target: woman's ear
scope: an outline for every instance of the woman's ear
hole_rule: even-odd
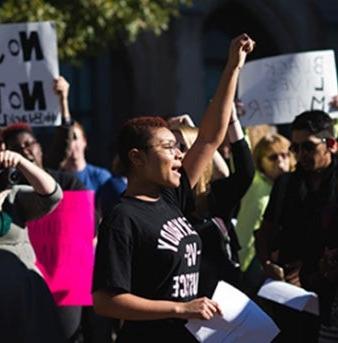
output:
[[[131,164],[132,166],[139,167],[143,165],[145,161],[145,155],[143,151],[136,148],[132,148],[128,153],[128,156]]]

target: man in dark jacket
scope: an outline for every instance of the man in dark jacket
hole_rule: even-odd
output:
[[[329,115],[321,111],[314,110],[305,112],[296,117],[292,124],[291,131],[292,144],[290,148],[294,153],[298,163],[295,171],[287,174],[278,179],[274,185],[261,228],[256,232],[256,245],[257,253],[267,276],[303,287],[318,293],[320,304],[320,314],[321,322],[330,325],[330,311],[335,292],[338,279],[338,265],[329,264],[327,260],[327,251],[336,252],[338,258],[338,234],[334,233],[338,228],[327,226],[328,215],[334,216],[332,209],[337,205],[337,188],[338,164],[336,159],[337,143],[333,133],[333,122]],[[317,342],[319,322],[315,317],[280,306],[276,320],[282,330],[279,342]],[[328,302],[328,294],[331,300]]]

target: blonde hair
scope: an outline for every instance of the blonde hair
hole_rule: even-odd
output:
[[[210,189],[210,184],[213,176],[214,170],[213,162],[211,161],[204,170],[197,183],[194,190],[196,197],[196,210],[195,212],[199,214],[206,212],[208,207],[207,204],[207,197],[209,193]],[[198,135],[198,128],[185,125],[180,125],[173,130],[173,132],[178,131],[182,136],[187,149],[190,149],[196,139]]]
[[[282,152],[287,151],[289,152],[290,164],[290,171],[294,170],[296,163],[295,159],[293,155],[289,150],[291,142],[285,137],[277,133],[271,133],[261,138],[255,146],[253,152],[253,157],[257,170],[264,174],[265,172],[263,168],[262,161],[265,156],[270,152],[278,153]]]

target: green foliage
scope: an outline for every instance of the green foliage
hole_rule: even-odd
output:
[[[75,60],[85,54],[95,54],[101,48],[105,46],[118,37],[128,40],[133,41],[141,31],[149,30],[159,34],[168,28],[170,17],[178,15],[179,6],[192,4],[192,0],[4,0],[0,10],[0,23],[53,20],[56,24],[58,36],[59,54],[60,58],[68,61]]]

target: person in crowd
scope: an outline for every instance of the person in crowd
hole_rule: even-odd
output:
[[[266,275],[278,280],[283,280],[316,292],[319,296],[320,310],[320,318],[323,330],[328,330],[337,339],[337,327],[329,328],[335,325],[335,296],[337,288],[337,283],[335,278],[336,268],[335,263],[331,264],[330,252],[334,251],[338,246],[335,232],[337,228],[329,225],[336,222],[337,212],[332,210],[337,204],[337,182],[338,168],[336,159],[337,143],[333,133],[333,121],[327,113],[317,110],[304,112],[296,117],[291,126],[291,137],[292,143],[290,149],[295,155],[297,162],[297,166],[294,172],[284,174],[275,182],[261,227],[256,233],[256,251]],[[278,306],[277,310],[276,319],[282,331],[280,338],[281,342],[295,341],[300,342],[317,342],[319,322],[316,317],[304,312],[297,312],[284,306]]]
[[[213,160],[204,170],[194,189],[195,205],[191,212],[186,214],[190,221],[201,237],[203,246],[199,282],[199,294],[211,297],[219,281],[224,280],[238,287],[240,278],[240,272],[238,255],[239,245],[231,220],[242,196],[244,195],[251,183],[254,173],[254,167],[250,149],[244,138],[244,134],[234,106],[226,138],[232,155],[234,171],[230,172],[220,152],[216,151]],[[172,130],[184,153],[191,147],[198,135],[198,128],[180,125],[174,126]]]
[[[94,272],[93,298],[95,310],[102,315],[125,320],[118,334],[117,342],[138,342],[141,338],[148,342],[197,342],[184,325],[187,319],[196,318],[208,320],[221,312],[218,304],[206,297],[197,298],[201,243],[200,238],[183,214],[190,205],[190,191],[196,184],[206,166],[223,140],[229,123],[239,72],[244,63],[247,54],[253,50],[254,42],[245,34],[235,38],[231,43],[228,61],[215,94],[200,125],[198,137],[183,159],[174,135],[168,128],[165,120],[159,117],[140,117],[129,120],[122,129],[119,136],[119,157],[125,168],[128,178],[128,186],[120,202],[100,225]]]
[[[88,163],[85,156],[88,144],[86,134],[82,125],[78,122],[72,119],[68,104],[69,84],[61,75],[55,81],[54,88],[60,98],[60,103],[62,106],[62,126],[58,127],[56,133],[53,138],[51,152],[49,155],[49,162],[54,168],[63,170],[72,173],[85,185],[87,189],[95,191],[97,216],[102,217],[104,213],[111,210],[118,201],[122,193],[126,187],[126,179],[99,166]]]
[[[261,138],[255,146],[253,152],[253,156],[256,168],[254,179],[250,187],[240,202],[240,208],[237,215],[236,231],[241,248],[239,252],[239,256],[241,268],[243,275],[241,288],[250,296],[254,296],[265,278],[262,269],[256,256],[254,238],[254,231],[259,229],[269,198],[273,183],[279,176],[294,169],[295,165],[293,154],[289,152],[290,141],[280,134],[274,133]]]
[[[1,342],[7,343],[18,342],[32,342],[41,343],[50,342],[61,343],[65,341],[57,313],[55,304],[47,286],[41,276],[36,264],[36,257],[28,235],[27,222],[40,217],[54,209],[62,197],[61,188],[51,176],[39,167],[18,153],[8,150],[0,149],[0,156],[0,261],[1,278],[0,287],[0,314]],[[19,175],[26,180],[27,185],[16,184],[19,179]]]
[[[66,79],[61,76],[54,81],[54,89],[59,96],[62,116],[62,125],[57,128],[52,140],[51,151],[48,155],[48,163],[53,165],[54,168],[70,173],[83,183],[86,189],[95,191],[95,212],[96,222],[99,223],[105,213],[109,212],[119,200],[122,193],[126,187],[126,179],[119,175],[109,172],[107,169],[88,163],[85,155],[88,143],[84,129],[81,124],[72,119],[68,104],[69,84]],[[99,316],[93,310],[92,306],[87,306],[82,309],[81,327],[84,343],[110,343],[112,339],[112,332],[118,329],[119,324],[110,319]],[[97,241],[95,236],[94,243]]]
[[[41,168],[45,169],[58,183],[64,191],[84,190],[85,186],[74,176],[70,173],[58,170],[48,168],[44,166],[44,155],[41,146],[36,137],[31,127],[25,123],[18,123],[9,126],[2,131],[2,138],[7,148],[23,156],[31,162]],[[81,306],[58,306],[58,312],[60,316],[63,329],[66,336],[69,342],[76,342],[78,339],[80,330]]]

